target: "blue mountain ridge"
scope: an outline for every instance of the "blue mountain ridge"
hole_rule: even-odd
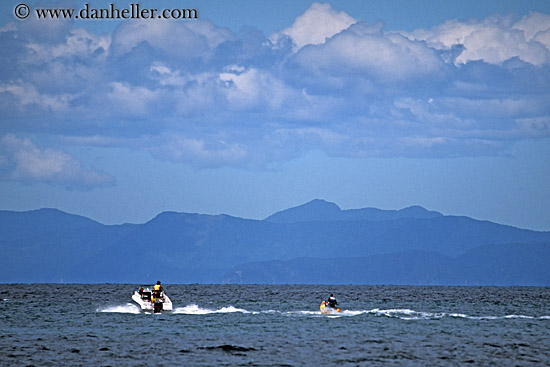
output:
[[[550,232],[538,232],[465,217],[448,216],[416,206],[399,210],[364,209],[342,210],[335,204],[320,200],[314,201],[276,213],[263,220],[244,219],[231,216],[165,212],[142,224],[104,225],[86,218],[52,209],[46,209],[24,212],[0,211],[0,282],[144,283],[160,279],[167,283],[317,283],[342,284],[409,284],[550,285],[546,269],[550,268]]]
[[[314,221],[329,221],[362,220],[369,220],[373,221],[380,220],[388,220],[402,218],[431,218],[443,216],[439,213],[434,211],[429,211],[419,206],[413,206],[399,210],[385,210],[374,208],[370,208],[342,210],[334,203],[319,199],[315,199],[305,204],[278,212],[264,219],[269,222],[278,223],[309,222]]]

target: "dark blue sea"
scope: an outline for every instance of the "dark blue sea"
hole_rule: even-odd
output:
[[[157,314],[141,312],[131,301],[131,295],[139,285],[121,284],[0,284],[0,365],[6,366],[342,366],[550,366],[550,288],[524,287],[427,287],[381,286],[266,285],[163,285],[173,302],[174,311]],[[319,304],[333,292],[343,312],[338,315],[324,315],[319,312]]]

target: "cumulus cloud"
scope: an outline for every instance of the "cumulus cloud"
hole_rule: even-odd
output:
[[[301,67],[315,74],[320,78],[327,76],[333,77],[338,75],[348,78],[356,78],[375,79],[382,83],[393,82],[421,77],[433,78],[444,67],[444,63],[440,56],[423,42],[412,41],[398,34],[385,34],[378,29],[359,23],[327,40],[323,45],[303,47],[293,58]]]
[[[36,180],[61,183],[78,182],[77,177],[87,177],[88,186],[110,182],[108,176],[84,167],[78,160],[56,149],[38,147],[25,137],[43,134],[60,145],[66,144],[144,149],[156,158],[188,163],[200,167],[239,166],[256,167],[297,157],[307,150],[321,150],[331,155],[352,157],[381,156],[431,157],[499,154],[519,140],[550,137],[548,102],[550,98],[550,14],[532,13],[520,18],[497,15],[478,20],[446,22],[432,28],[408,32],[386,31],[383,24],[368,24],[326,4],[314,3],[287,28],[268,36],[247,27],[237,34],[204,20],[123,22],[113,33],[99,35],[65,24],[57,24],[49,37],[41,36],[32,23],[16,22],[0,28],[0,59],[6,67],[0,70],[0,106],[3,121],[0,130],[4,146],[1,161],[4,179]],[[25,152],[32,167],[16,159],[15,151]],[[19,148],[6,151],[9,140]],[[35,168],[42,164],[44,173]]]
[[[460,45],[464,51],[455,59],[455,64],[464,64],[468,62],[480,60],[492,64],[500,64],[507,60],[516,57],[528,63],[538,66],[546,64],[550,61],[550,52],[547,33],[550,29],[550,15],[536,13],[532,13],[515,22],[511,16],[493,16],[480,21],[474,20],[463,22],[452,20],[428,30],[417,30],[410,35],[411,38],[425,41],[432,47],[439,49],[448,49]]]
[[[147,44],[153,49],[160,51],[164,57],[177,58],[181,60],[208,57],[220,43],[233,38],[232,34],[229,30],[217,27],[206,21],[183,22],[175,20],[138,20],[124,23],[113,33],[111,53],[115,56],[122,56],[129,53],[141,44]]]
[[[30,83],[21,82],[17,82],[12,84],[6,84],[0,85],[0,92],[15,99],[15,104],[21,111],[25,111],[36,108],[42,110],[46,110],[54,112],[59,112],[66,111],[68,107],[68,102],[72,97],[71,95],[66,93],[60,94],[54,94],[40,93],[34,85]]]
[[[282,81],[276,78],[270,73],[253,68],[244,69],[243,68],[226,71],[219,74],[219,78],[225,87],[224,90],[228,103],[228,107],[232,109],[255,109],[259,108],[268,110],[273,109],[280,109],[285,107],[285,103],[288,99],[286,87]]]
[[[108,99],[112,105],[113,110],[126,117],[133,117],[140,118],[154,116],[151,112],[155,109],[153,105],[160,97],[159,92],[140,86],[133,86],[126,83],[117,82],[113,82],[109,84],[110,90],[107,96]]]
[[[271,36],[272,41],[276,42],[276,40],[282,36],[289,36],[293,41],[295,45],[298,49],[310,44],[314,45],[324,43],[326,39],[331,37],[345,29],[357,21],[345,12],[337,12],[328,4],[313,3],[301,16],[297,17],[292,26],[285,29]]]
[[[540,42],[546,46],[547,48],[550,47],[550,43],[548,43],[548,37],[550,30],[550,14],[535,13],[531,13],[520,20],[513,25],[513,28],[522,31],[524,34],[525,39],[529,41],[534,40]]]
[[[50,148],[42,149],[37,146],[29,139],[21,139],[11,134],[6,134],[0,141],[0,179],[8,181],[29,182],[40,182],[65,186],[71,188],[88,189],[97,186],[114,184],[114,177],[93,169],[84,168],[80,162],[70,155],[62,151]]]

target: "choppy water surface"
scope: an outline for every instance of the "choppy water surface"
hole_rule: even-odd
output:
[[[419,287],[358,286],[184,285],[164,285],[174,304],[173,312],[158,314],[141,312],[131,301],[131,295],[139,285],[93,285],[32,284],[18,285],[0,284],[0,359],[5,366],[136,366],[141,365],[172,366],[311,366],[324,364],[344,366],[440,366],[452,365],[537,366],[550,365],[550,288],[518,287]],[[338,299],[343,312],[337,316],[320,314],[318,305],[332,291]]]

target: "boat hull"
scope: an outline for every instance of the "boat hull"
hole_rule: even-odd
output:
[[[169,297],[165,293],[163,296],[161,301],[156,303],[156,308],[154,303],[149,299],[144,298],[136,291],[132,296],[132,300],[142,309],[140,310],[157,312],[162,311],[172,311],[172,303]]]

